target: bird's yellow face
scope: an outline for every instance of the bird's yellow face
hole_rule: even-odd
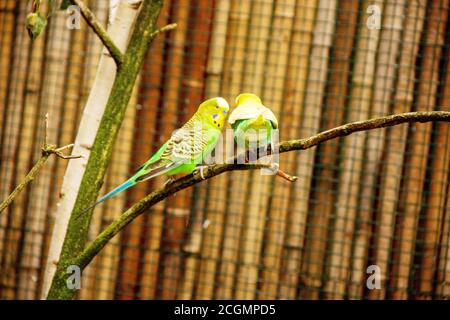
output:
[[[221,130],[224,126],[228,115],[229,109],[229,105],[225,99],[220,97],[209,99],[200,104],[198,112],[202,118],[202,121],[208,124],[213,127],[215,127]]]

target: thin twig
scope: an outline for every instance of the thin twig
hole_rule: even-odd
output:
[[[176,28],[177,27],[177,23],[173,23],[166,25],[158,29],[151,33],[150,38],[151,40],[155,38],[158,34],[172,30]]]
[[[45,120],[44,137],[43,148],[41,149],[46,149],[48,145],[48,140],[49,122],[49,116],[47,112],[45,115]]]
[[[74,143],[70,144],[67,145],[56,149],[55,151],[60,152],[67,149],[71,148],[75,145],[73,144]]]
[[[58,148],[54,145],[48,145],[48,112],[45,116],[45,126],[44,139],[42,149],[42,153],[41,157],[27,174],[24,179],[13,191],[0,205],[0,213],[10,205],[15,198],[30,182],[34,180],[35,176],[50,156],[50,155],[54,154],[59,157],[63,159],[71,159],[80,158],[83,156],[71,155],[66,155],[61,152],[74,146],[71,144]]]
[[[299,177],[290,175],[283,171],[279,169],[278,169],[276,173],[276,175],[290,182],[295,182],[298,178]]]
[[[203,171],[204,179],[197,173],[191,174],[176,180],[168,186],[162,187],[157,189],[136,203],[122,214],[119,218],[107,226],[81,253],[73,262],[83,270],[89,263],[108,242],[126,226],[148,208],[163,200],[181,190],[189,187],[220,174],[228,171],[243,170],[251,170],[263,168],[267,168],[267,164],[238,164],[234,163],[228,164],[217,164],[206,167]],[[404,123],[437,121],[450,122],[450,112],[438,111],[430,112],[412,112],[382,117],[363,121],[354,122],[322,132],[307,138],[282,142],[278,146],[280,153],[298,150],[303,150],[308,149],[326,141],[351,134],[360,131],[365,131],[378,128],[390,127]],[[236,160],[244,155],[241,155],[234,158]]]
[[[65,155],[59,152],[54,152],[59,158],[66,159],[66,160],[69,159],[78,159],[83,157],[80,155]]]
[[[82,0],[71,0],[72,3],[80,8],[80,11],[87,23],[97,35],[108,51],[118,67],[122,64],[124,55],[121,51],[116,45],[105,29],[95,15],[86,5]]]
[[[50,155],[50,153],[47,153],[42,155],[42,156],[29,172],[24,179],[14,190],[0,205],[0,213],[9,206],[16,196],[34,179],[35,175],[45,163],[48,158]]]
[[[288,174],[280,169],[279,168],[279,164],[277,163],[270,163],[262,166],[262,168],[266,167],[271,173],[272,174],[282,178],[290,182],[294,182],[297,181],[298,177],[297,176],[293,176],[289,174]],[[271,152],[270,148],[268,151]]]

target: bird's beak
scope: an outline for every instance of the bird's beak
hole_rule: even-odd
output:
[[[264,124],[265,120],[263,114],[261,113],[254,121],[253,123],[257,126],[262,126]]]

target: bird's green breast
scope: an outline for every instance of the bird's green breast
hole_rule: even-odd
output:
[[[246,146],[250,143],[254,144],[259,142],[259,146],[267,145],[271,140],[273,132],[273,128],[272,124],[270,120],[266,120],[260,125],[255,125],[254,120],[252,119],[245,119],[241,120],[237,120],[232,126],[234,132],[235,140],[237,141],[240,139],[245,142]]]

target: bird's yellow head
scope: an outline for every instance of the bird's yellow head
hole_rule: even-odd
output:
[[[247,102],[252,102],[260,104],[262,104],[262,102],[260,98],[256,95],[251,93],[242,93],[238,95],[235,100],[235,105],[238,106]]]
[[[226,119],[227,119],[229,110],[229,106],[227,102],[224,98],[220,97],[216,97],[207,100],[200,104],[199,108],[197,112],[201,117],[203,122],[213,127],[217,128],[221,130],[224,127]]]

